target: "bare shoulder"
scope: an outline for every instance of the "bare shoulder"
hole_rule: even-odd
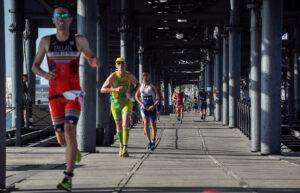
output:
[[[75,39],[78,50],[80,50],[81,51],[83,47],[85,47],[87,43],[87,41],[86,37],[80,34],[75,34]]]
[[[40,48],[42,48],[46,50],[47,51],[48,51],[50,44],[51,36],[49,35],[42,37],[40,43]]]

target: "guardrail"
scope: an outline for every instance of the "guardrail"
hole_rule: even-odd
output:
[[[251,138],[251,125],[250,108],[250,101],[238,100],[237,107],[237,126],[246,137],[250,140]]]

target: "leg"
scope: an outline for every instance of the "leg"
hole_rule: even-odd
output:
[[[151,122],[152,134],[152,141],[155,141],[156,140],[157,130],[156,123],[155,122]]]
[[[149,121],[146,117],[144,120],[143,118],[144,129],[144,133],[145,131],[148,142],[152,141],[150,139],[150,133],[148,125],[149,125]]]
[[[76,129],[75,125],[66,123],[65,126],[64,130],[66,145],[66,157],[67,167],[66,171],[68,172],[72,172],[73,173],[75,165],[75,161],[77,152],[77,144],[76,133]],[[69,176],[65,176],[70,179],[72,178]]]

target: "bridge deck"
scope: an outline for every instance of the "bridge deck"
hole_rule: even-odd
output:
[[[210,116],[207,121],[203,122],[191,112],[186,114],[182,126],[177,122],[175,115],[163,116],[158,124],[158,147],[153,153],[146,150],[146,140],[140,125],[131,130],[130,141],[129,158],[119,158],[117,154],[118,150],[118,142],[111,147],[98,147],[97,149],[100,153],[85,154],[81,163],[77,166],[73,183],[73,192],[202,192],[209,190],[217,190],[223,193],[252,192],[264,192],[275,193],[279,192],[290,193],[300,193],[300,153],[291,153],[278,156],[260,156],[259,154],[250,152],[249,141],[236,129],[229,129],[218,122],[214,122]],[[62,192],[55,189],[57,182],[61,180],[64,167],[64,148],[56,147],[36,148],[18,147],[7,147],[7,185],[15,183],[16,190],[11,192],[34,193],[45,193]]]

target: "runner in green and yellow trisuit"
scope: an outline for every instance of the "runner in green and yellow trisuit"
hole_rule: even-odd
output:
[[[134,95],[130,93],[130,83],[132,83],[136,88],[140,85],[134,75],[129,72],[125,70],[126,66],[125,60],[120,57],[115,60],[117,71],[112,73],[106,80],[101,89],[101,93],[108,93],[112,92],[111,99],[111,110],[116,124],[117,130],[117,135],[120,142],[120,146],[119,157],[128,157],[129,155],[127,149],[129,137],[129,115],[132,111],[133,105],[129,97]]]

